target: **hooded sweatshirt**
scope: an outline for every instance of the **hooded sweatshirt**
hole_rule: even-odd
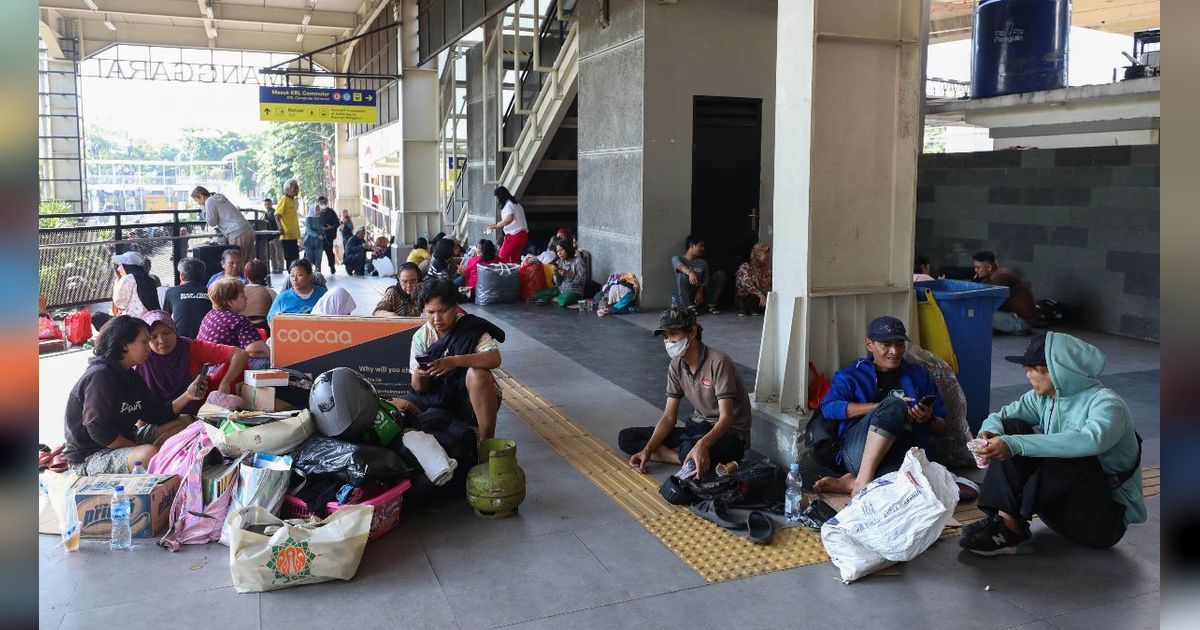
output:
[[[1001,436],[1014,455],[1044,458],[1076,458],[1097,456],[1104,473],[1118,474],[1135,468],[1138,464],[1138,445],[1129,409],[1124,400],[1096,379],[1105,369],[1106,359],[1102,352],[1086,342],[1065,334],[1047,332],[1045,350],[1050,378],[1055,388],[1053,395],[1044,397],[1031,390],[984,420],[980,430],[1003,434],[1002,420],[1020,419],[1040,427],[1042,434]],[[1142,476],[1139,469],[1122,485],[1113,491],[1113,499],[1125,506],[1125,524],[1143,522],[1148,518],[1142,495]]]

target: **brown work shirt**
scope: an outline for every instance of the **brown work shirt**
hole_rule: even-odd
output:
[[[734,363],[725,353],[711,348],[701,343],[699,366],[695,373],[691,373],[682,356],[672,360],[668,369],[667,382],[667,396],[673,398],[686,398],[696,409],[692,420],[716,424],[720,416],[718,401],[724,399],[733,399],[733,430],[749,446],[752,415],[750,402],[747,388]]]
[[[983,282],[990,285],[1008,287],[1010,291],[1008,299],[1000,306],[999,310],[1014,313],[1030,324],[1036,320],[1035,300],[1028,283],[1010,269],[1000,267]]]

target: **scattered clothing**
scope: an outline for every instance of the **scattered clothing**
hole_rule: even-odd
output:
[[[171,314],[179,334],[185,337],[195,338],[198,333],[203,318],[213,307],[203,282],[195,281],[168,288],[163,301],[163,310]]]

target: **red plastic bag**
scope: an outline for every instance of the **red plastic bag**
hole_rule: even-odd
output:
[[[67,339],[71,344],[77,346],[82,345],[92,338],[92,323],[90,310],[82,309],[68,315],[64,321]]]
[[[528,262],[521,266],[519,270],[519,299],[523,301],[530,300],[536,292],[546,288],[546,279],[540,262]]]
[[[822,400],[828,393],[831,387],[831,383],[826,376],[818,371],[814,363],[810,361],[808,365],[812,378],[808,387],[808,405],[809,409],[815,410],[820,408]]]
[[[44,317],[39,317],[39,340],[53,340],[62,338],[62,334],[61,332],[50,318],[42,316]]]

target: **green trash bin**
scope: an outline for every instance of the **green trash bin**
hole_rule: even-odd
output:
[[[958,363],[958,379],[967,401],[967,419],[973,433],[978,431],[983,419],[987,416],[990,404],[992,345],[992,316],[1009,296],[1009,288],[959,280],[933,280],[913,283],[919,301],[925,301],[925,289],[930,289],[943,314]]]

